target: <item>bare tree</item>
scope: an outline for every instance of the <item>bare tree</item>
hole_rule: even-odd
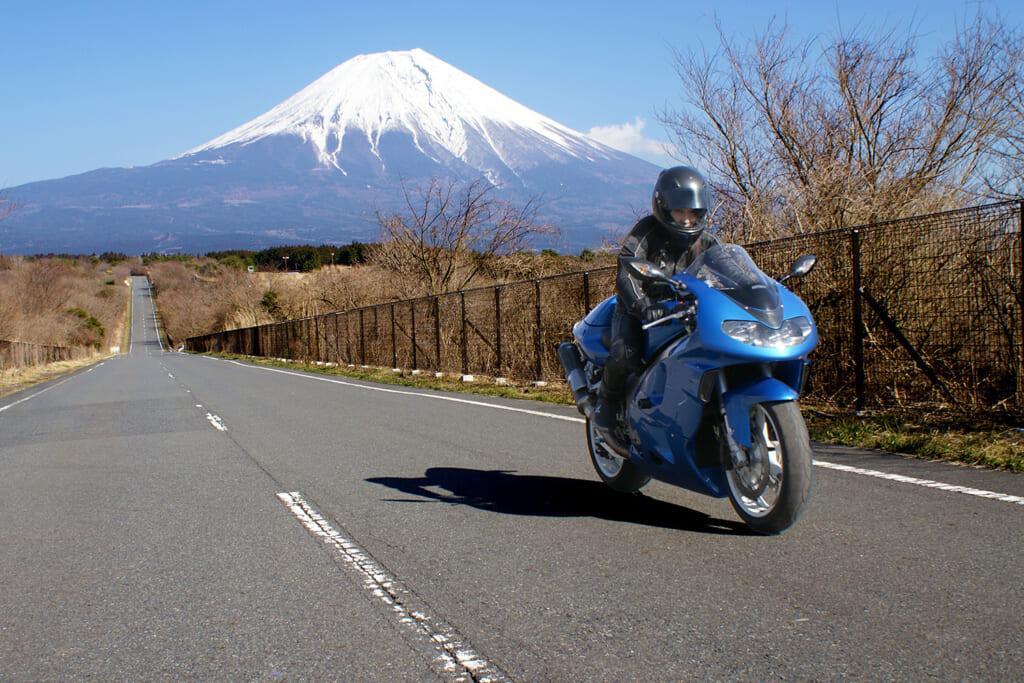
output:
[[[883,30],[872,36],[860,26],[831,40],[815,37],[800,42],[792,40],[787,26],[771,23],[763,34],[742,45],[732,42],[718,24],[720,47],[714,52],[676,52],[675,67],[684,89],[685,107],[662,112],[661,120],[674,135],[679,156],[705,164],[722,201],[717,221],[736,230],[740,238],[759,239],[893,218],[950,208],[972,197],[989,196],[1014,162],[1019,170],[1022,121],[1020,114],[1021,34],[979,13],[921,70],[915,58],[917,35],[913,28]]]
[[[991,166],[985,170],[986,196],[1003,199],[1024,199],[1024,81],[1024,56],[1021,29],[1010,32],[1005,32],[998,46],[1001,60],[1004,64],[1005,77],[993,89],[993,93],[1004,110],[1007,122],[1003,129],[1002,134],[993,138],[988,149],[992,159]]]
[[[495,187],[482,179],[466,184],[434,178],[424,190],[410,190],[403,185],[405,211],[375,212],[381,231],[380,243],[373,247],[371,262],[414,279],[422,293],[436,294],[465,288],[495,257],[531,248],[537,236],[554,233],[553,228],[536,223],[538,204],[532,200],[521,207],[494,197]]]

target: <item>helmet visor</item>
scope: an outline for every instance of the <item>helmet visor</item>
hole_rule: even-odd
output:
[[[705,212],[708,208],[707,203],[706,193],[695,187],[685,186],[668,189],[662,192],[663,201],[666,210],[670,211],[684,209],[699,209]]]

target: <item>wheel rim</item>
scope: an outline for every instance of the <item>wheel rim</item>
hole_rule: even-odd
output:
[[[773,419],[761,405],[756,405],[751,416],[751,447],[747,449],[748,465],[731,469],[726,472],[726,479],[737,503],[751,517],[764,517],[773,510],[779,499],[783,482],[783,463],[779,437],[779,431]]]
[[[588,427],[590,434],[590,448],[593,461],[601,474],[610,479],[617,477],[623,466],[624,460],[619,456],[607,445],[604,437],[598,429],[588,419]]]

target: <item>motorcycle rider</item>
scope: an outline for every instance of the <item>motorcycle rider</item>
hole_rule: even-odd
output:
[[[698,254],[717,243],[717,238],[705,230],[710,201],[710,196],[705,179],[697,170],[686,166],[676,166],[662,171],[657,178],[652,195],[652,214],[638,221],[626,238],[620,251],[616,287],[618,296],[611,327],[611,344],[592,419],[598,429],[606,433],[613,428],[629,375],[641,369],[643,364],[644,334],[641,325],[658,320],[671,312],[671,307],[664,302],[666,292],[658,292],[658,284],[647,287],[623,265],[622,259],[639,258],[653,263],[670,276],[684,270]]]

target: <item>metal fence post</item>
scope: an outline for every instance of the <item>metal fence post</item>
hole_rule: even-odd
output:
[[[373,330],[371,348],[373,351],[372,365],[378,365],[382,364],[380,350],[381,342],[380,337],[379,312],[380,306],[373,306]],[[367,364],[365,360],[363,364]]]
[[[391,302],[390,306],[391,328],[392,361],[392,368],[398,368],[397,357],[396,334],[395,311],[395,304]]]
[[[359,311],[359,325],[360,347],[360,353],[361,365],[366,365],[365,342],[365,330],[364,317],[365,309],[361,308]]]
[[[462,374],[468,374],[468,348],[467,329],[466,310],[465,293],[460,291],[461,325],[461,343],[462,365]]]
[[[855,368],[855,409],[859,412],[865,409],[865,376],[863,338],[863,318],[861,302],[861,293],[860,234],[858,230],[852,230],[851,235],[852,267],[853,271],[852,278],[852,311],[853,315],[852,330],[853,352]]]
[[[351,329],[351,316],[349,311],[346,311],[345,316],[345,337],[346,359],[346,364],[354,364],[355,356],[353,350],[353,345]]]
[[[494,304],[495,326],[495,333],[496,341],[495,345],[496,355],[496,369],[499,375],[502,370],[501,320],[500,297],[501,288],[498,286],[494,286]]]
[[[415,299],[410,302],[411,326],[412,358],[412,369],[418,369],[418,364],[416,330]]]
[[[314,326],[314,337],[316,358],[314,359],[318,362],[323,360],[321,353],[320,316],[318,315],[313,318]]]
[[[542,379],[543,375],[543,361],[542,356],[543,352],[542,341],[542,322],[541,299],[541,283],[538,278],[535,282],[535,320],[536,324],[535,331],[536,378],[538,380]]]
[[[583,275],[584,291],[584,316],[591,311],[591,299],[590,282],[589,271],[584,271]]]
[[[1018,349],[1017,387],[1016,407],[1018,411],[1024,408],[1024,200],[1020,200],[1018,206],[1019,248],[1019,280],[1018,313],[1021,319],[1020,342]]]
[[[438,372],[442,371],[441,364],[441,333],[440,326],[439,303],[439,296],[434,296],[434,308],[433,312],[434,316],[435,342],[435,368]]]

